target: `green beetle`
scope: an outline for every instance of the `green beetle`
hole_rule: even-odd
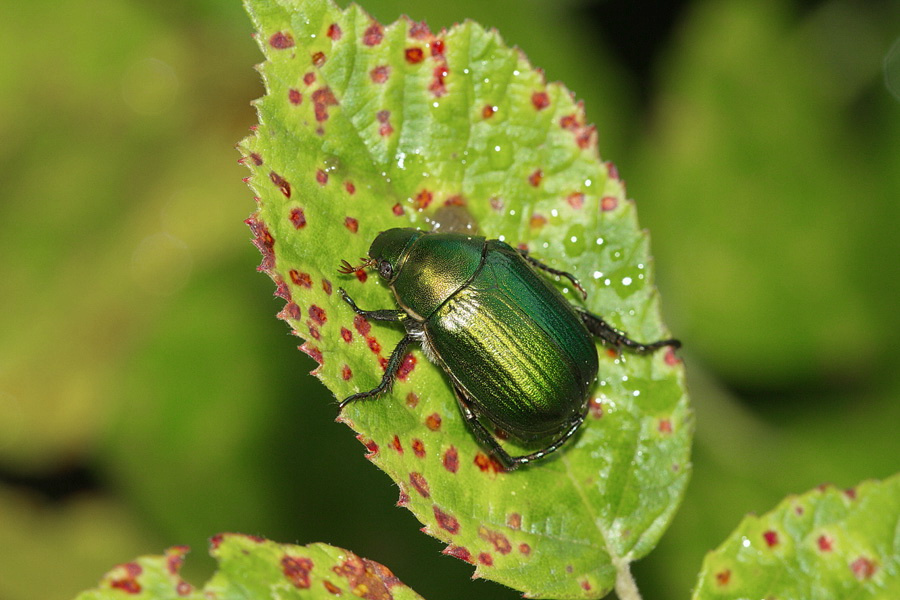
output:
[[[340,403],[341,409],[351,402],[375,396],[390,387],[410,342],[419,341],[427,357],[447,372],[461,411],[479,441],[510,471],[559,449],[578,429],[586,415],[590,388],[598,372],[598,358],[593,335],[610,345],[644,353],[666,346],[680,347],[678,340],[667,339],[645,344],[632,340],[606,323],[602,318],[569,303],[539,270],[569,279],[586,298],[586,293],[573,275],[550,267],[499,240],[458,233],[426,232],[411,228],[395,228],[380,233],[370,246],[369,257],[356,267],[343,260],[339,272],[349,274],[364,268],[375,268],[393,292],[400,309],[361,310],[342,288],[342,297],[356,313],[371,320],[402,322],[406,333],[391,353],[381,382],[375,388],[349,396]],[[482,417],[521,441],[551,440],[546,446],[528,455],[510,456],[481,422]]]

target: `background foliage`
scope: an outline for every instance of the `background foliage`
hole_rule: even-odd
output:
[[[254,209],[234,145],[256,118],[248,101],[263,94],[252,64],[262,61],[241,4],[201,0],[153,5],[133,0],[67,5],[45,1],[17,5],[0,20],[0,127],[3,198],[0,217],[0,599],[69,598],[93,584],[111,565],[176,544],[193,545],[184,576],[200,582],[213,566],[203,549],[209,536],[228,529],[288,542],[329,541],[384,564],[426,598],[512,598],[518,595],[489,583],[467,581],[471,567],[439,554],[441,544],[419,533],[413,516],[395,508],[397,489],[363,459],[363,449],[344,426],[335,423],[331,397],[306,373],[314,367],[273,314],[281,307],[269,279],[254,272],[260,258],[242,221]],[[898,286],[900,162],[900,11],[895,3],[690,1],[662,11],[654,3],[457,1],[426,5],[397,0],[370,0],[364,7],[385,23],[405,12],[437,29],[468,17],[501,30],[504,39],[577,93],[600,132],[600,154],[616,163],[652,239],[666,321],[682,341],[697,418],[693,480],[681,511],[657,551],[634,567],[646,597],[686,598],[705,551],[719,544],[747,511],[766,512],[786,495],[829,481],[843,487],[898,471]]]

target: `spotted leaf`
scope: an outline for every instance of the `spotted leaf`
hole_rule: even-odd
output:
[[[507,47],[498,34],[470,21],[439,32],[406,18],[383,26],[354,4],[343,11],[328,0],[246,0],[266,61],[259,67],[268,93],[256,102],[260,125],[240,146],[258,208],[248,221],[263,258],[260,268],[272,277],[287,304],[280,315],[305,342],[300,347],[320,364],[314,372],[339,399],[375,387],[402,332],[394,323],[370,322],[354,314],[336,291],[343,286],[363,309],[396,309],[395,299],[374,272],[340,265],[358,265],[378,231],[401,226],[472,231],[519,246],[553,267],[576,273],[590,294],[586,302],[563,280],[558,283],[566,297],[601,315],[636,339],[651,341],[668,335],[660,319],[646,235],[638,227],[634,206],[614,165],[599,159],[596,130],[565,86],[548,83],[519,50]],[[347,406],[340,417],[356,431],[370,459],[398,483],[401,501],[425,524],[425,531],[448,543],[446,553],[474,564],[476,575],[502,582],[535,597],[596,598],[605,595],[619,579],[629,580],[628,564],[651,551],[672,517],[687,484],[693,422],[684,387],[681,362],[671,350],[640,356],[599,347],[600,374],[592,389],[589,415],[580,432],[556,456],[507,474],[476,441],[460,415],[447,376],[415,347],[404,358],[390,394]],[[530,451],[511,439],[504,442],[515,455]]]
[[[802,495],[787,498],[771,512],[761,516],[748,516],[720,547],[706,556],[693,597],[695,600],[753,598],[838,598],[875,599],[900,597],[900,474],[881,482],[867,481],[848,491],[825,485]]]
[[[254,598],[311,599],[331,599],[337,596],[358,597],[369,600],[412,600],[422,598],[399,581],[386,567],[345,550],[324,544],[302,546],[279,544],[259,538],[234,534],[220,534],[211,539],[211,553],[218,561],[218,570],[204,587],[198,589],[181,578],[180,569],[188,549],[182,546],[169,549],[163,556],[146,556],[116,567],[104,577],[97,588],[80,594],[77,600],[122,600],[129,597],[135,600],[217,599],[221,600]]]

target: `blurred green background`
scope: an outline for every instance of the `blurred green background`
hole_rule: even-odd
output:
[[[336,418],[334,401],[307,372],[314,367],[279,320],[273,282],[254,270],[260,258],[242,221],[254,208],[234,146],[256,120],[249,102],[264,92],[252,65],[262,60],[240,3],[224,0],[36,2],[7,6],[0,21],[0,199],[0,600],[65,599],[94,584],[112,565],[180,543],[194,547],[184,570],[198,584],[212,570],[205,539],[220,531],[250,532],[284,542],[328,541],[383,563],[428,600],[520,597],[493,583],[468,581],[470,566],[439,554],[442,544],[422,534],[410,513],[395,507],[397,488],[363,458],[363,448]],[[900,471],[900,310],[900,4],[895,2],[710,0],[616,3],[597,0],[450,0],[438,3],[370,0],[363,5],[386,23],[404,12],[436,29],[470,17],[495,28],[586,102],[589,118],[599,126],[601,154],[616,163],[651,235],[665,314],[672,331],[682,340],[698,422],[692,483],[682,510],[657,551],[634,567],[645,598],[687,598],[705,551],[720,543],[746,511],[765,512],[785,496],[829,481],[842,486]]]

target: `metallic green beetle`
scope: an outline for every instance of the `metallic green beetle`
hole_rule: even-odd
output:
[[[461,411],[479,441],[494,454],[506,470],[512,470],[557,450],[575,433],[585,418],[590,388],[599,370],[594,335],[605,343],[643,353],[665,346],[680,347],[678,340],[668,339],[646,344],[636,342],[607,324],[602,318],[572,304],[536,269],[569,279],[585,297],[586,293],[573,275],[552,268],[501,241],[457,233],[430,233],[410,228],[394,228],[377,235],[369,250],[369,258],[356,267],[343,260],[340,272],[348,274],[367,267],[375,268],[391,289],[401,309],[361,310],[342,288],[341,295],[356,313],[372,320],[402,322],[406,334],[392,351],[381,382],[373,389],[350,396],[340,403],[341,410],[347,403],[377,395],[390,387],[409,344],[419,340],[427,357],[447,372]],[[544,448],[523,456],[510,456],[482,423],[481,416],[522,441],[551,440]]]

